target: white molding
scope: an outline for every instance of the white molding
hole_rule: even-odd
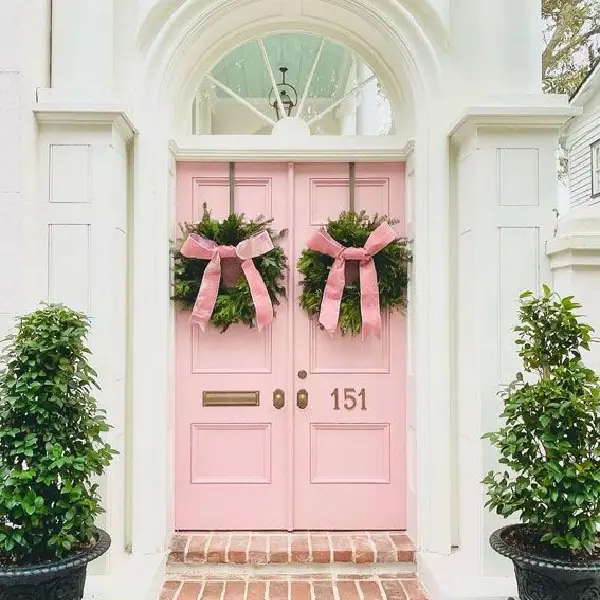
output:
[[[34,105],[33,110],[37,122],[43,124],[54,124],[71,125],[94,126],[101,125],[113,127],[119,132],[124,139],[129,139],[138,133],[132,121],[126,112],[121,108],[108,104],[68,103],[53,103],[39,102]]]
[[[595,267],[600,268],[600,234],[575,234],[573,235],[567,235],[547,241],[546,248],[546,255],[549,257],[552,270],[571,267]]]
[[[303,139],[288,140],[273,136],[233,135],[208,135],[204,136],[184,136],[170,142],[169,148],[177,161],[225,160],[230,161],[269,161],[273,162],[318,161],[343,161],[354,160],[363,162],[374,161],[405,161],[414,148],[414,142],[408,142],[396,136],[309,136]]]
[[[528,106],[475,106],[466,108],[450,129],[450,136],[455,143],[461,143],[479,129],[506,129],[517,128],[522,129],[526,128],[533,129],[560,128],[571,118],[581,113],[581,109],[563,104],[550,104],[552,105]]]

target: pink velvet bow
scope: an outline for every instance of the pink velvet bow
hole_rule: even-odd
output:
[[[315,232],[307,244],[310,249],[330,256],[335,259],[329,273],[321,305],[319,322],[332,336],[335,332],[338,324],[341,301],[345,284],[345,260],[360,260],[360,279],[362,333],[364,338],[372,331],[380,339],[382,330],[377,273],[372,256],[396,239],[396,233],[388,223],[384,222],[370,234],[363,248],[346,248],[332,238],[324,228]]]
[[[197,323],[203,332],[211,317],[216,302],[221,276],[221,258],[240,258],[242,270],[248,282],[256,313],[256,320],[259,331],[273,321],[273,306],[266,286],[252,259],[268,252],[274,248],[271,238],[267,232],[263,231],[241,242],[236,246],[219,246],[215,242],[195,233],[190,234],[181,249],[181,254],[186,257],[206,260],[210,261],[205,269],[196,301],[190,319],[191,323]]]

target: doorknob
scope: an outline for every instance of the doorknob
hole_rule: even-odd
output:
[[[276,409],[280,409],[284,407],[285,403],[285,392],[281,389],[276,389],[273,393],[273,405]]]
[[[301,409],[305,409],[307,407],[308,403],[308,394],[306,390],[304,389],[300,389],[297,393],[297,407]]]

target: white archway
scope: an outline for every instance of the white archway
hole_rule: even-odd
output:
[[[132,327],[133,437],[136,449],[131,470],[131,544],[134,552],[153,552],[163,544],[170,527],[171,488],[169,466],[159,467],[165,453],[170,453],[170,432],[164,424],[169,422],[173,379],[163,366],[172,363],[172,316],[168,293],[169,269],[167,239],[172,230],[173,156],[169,154],[168,141],[185,131],[190,107],[200,78],[227,52],[244,41],[276,31],[305,31],[335,40],[359,54],[377,72],[394,107],[402,107],[413,126],[414,152],[410,156],[409,236],[415,240],[415,252],[409,374],[409,394],[414,430],[408,460],[419,508],[412,506],[412,532],[420,548],[445,553],[450,552],[450,454],[449,230],[448,153],[445,118],[446,98],[444,32],[441,25],[423,29],[421,12],[387,0],[313,0],[300,5],[289,0],[221,0],[210,5],[200,0],[163,3],[154,10],[140,29],[139,42],[144,52],[145,68],[136,93],[136,122],[141,132],[136,144],[133,214],[133,304]],[[148,398],[156,399],[156,410],[148,410]],[[409,141],[407,136],[396,141],[403,145]]]

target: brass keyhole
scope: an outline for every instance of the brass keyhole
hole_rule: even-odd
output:
[[[307,407],[308,403],[308,394],[306,390],[302,389],[297,392],[297,407],[301,409],[305,409]]]

